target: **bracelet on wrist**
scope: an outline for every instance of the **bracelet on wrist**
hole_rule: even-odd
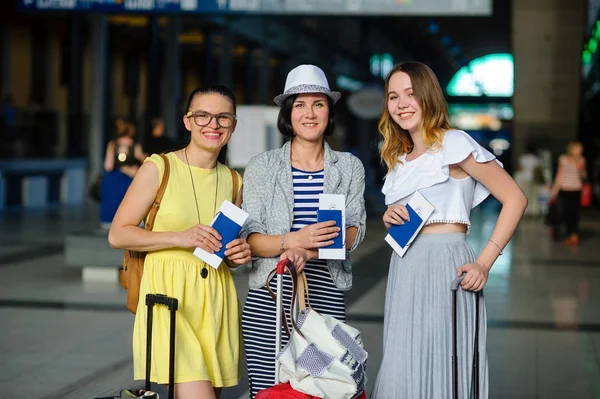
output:
[[[280,253],[283,254],[281,253],[285,252],[284,244],[285,238],[285,234],[283,235],[281,235],[280,246]]]
[[[489,239],[488,241],[490,242],[497,247],[499,251],[499,255],[503,255],[503,251],[501,247],[495,242],[493,240]]]

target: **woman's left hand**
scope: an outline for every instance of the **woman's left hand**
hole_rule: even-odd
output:
[[[280,255],[280,260],[287,259],[295,265],[297,273],[300,273],[306,265],[306,261],[309,260],[309,255],[305,249],[301,248],[291,248],[286,251]]]
[[[461,266],[457,271],[457,275],[460,276],[464,273],[466,273],[465,277],[461,283],[462,290],[474,291],[478,291],[482,290],[487,281],[488,277],[489,269],[484,266],[477,263],[472,263]]]
[[[226,246],[226,250],[224,253],[230,262],[237,265],[241,265],[249,263],[251,259],[251,251],[250,246],[245,239],[238,238],[232,241]]]

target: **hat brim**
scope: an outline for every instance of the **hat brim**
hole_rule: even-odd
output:
[[[299,85],[290,88],[285,92],[275,97],[273,101],[274,101],[276,105],[281,106],[285,99],[290,96],[298,94],[317,93],[321,93],[326,95],[331,98],[334,104],[341,98],[341,93],[336,91],[332,91],[325,87],[316,85]]]

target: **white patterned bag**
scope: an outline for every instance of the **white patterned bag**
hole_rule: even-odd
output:
[[[320,314],[310,307],[305,276],[302,272],[299,277],[300,282],[298,292],[300,293],[299,304],[301,309],[298,313],[297,321],[292,315],[292,324],[294,328],[288,343],[277,356],[279,367],[279,380],[283,383],[289,382],[293,389],[317,397],[331,399],[354,399],[363,392],[367,380],[366,373],[366,362],[369,354],[364,350],[360,332],[356,329],[330,316]],[[305,291],[308,308],[304,306],[303,295]]]

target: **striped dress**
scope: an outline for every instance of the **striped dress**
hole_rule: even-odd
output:
[[[250,290],[242,314],[242,328],[248,371],[250,397],[254,398],[259,390],[270,387],[274,384],[275,362],[275,346],[276,320],[275,303],[269,294],[266,286],[259,289]],[[312,307],[320,313],[330,315],[345,323],[345,305],[343,292],[338,289],[333,282],[325,260],[313,260],[306,263],[304,270],[310,291],[310,302]],[[293,223],[291,231],[296,231],[317,221],[318,195],[323,193],[324,171],[310,172],[305,172],[292,167],[294,194],[294,212]],[[290,277],[284,274],[283,285],[283,301],[285,310],[290,308],[292,286]],[[276,293],[276,278],[270,282],[271,289]],[[288,337],[282,332],[282,346],[287,343]]]

